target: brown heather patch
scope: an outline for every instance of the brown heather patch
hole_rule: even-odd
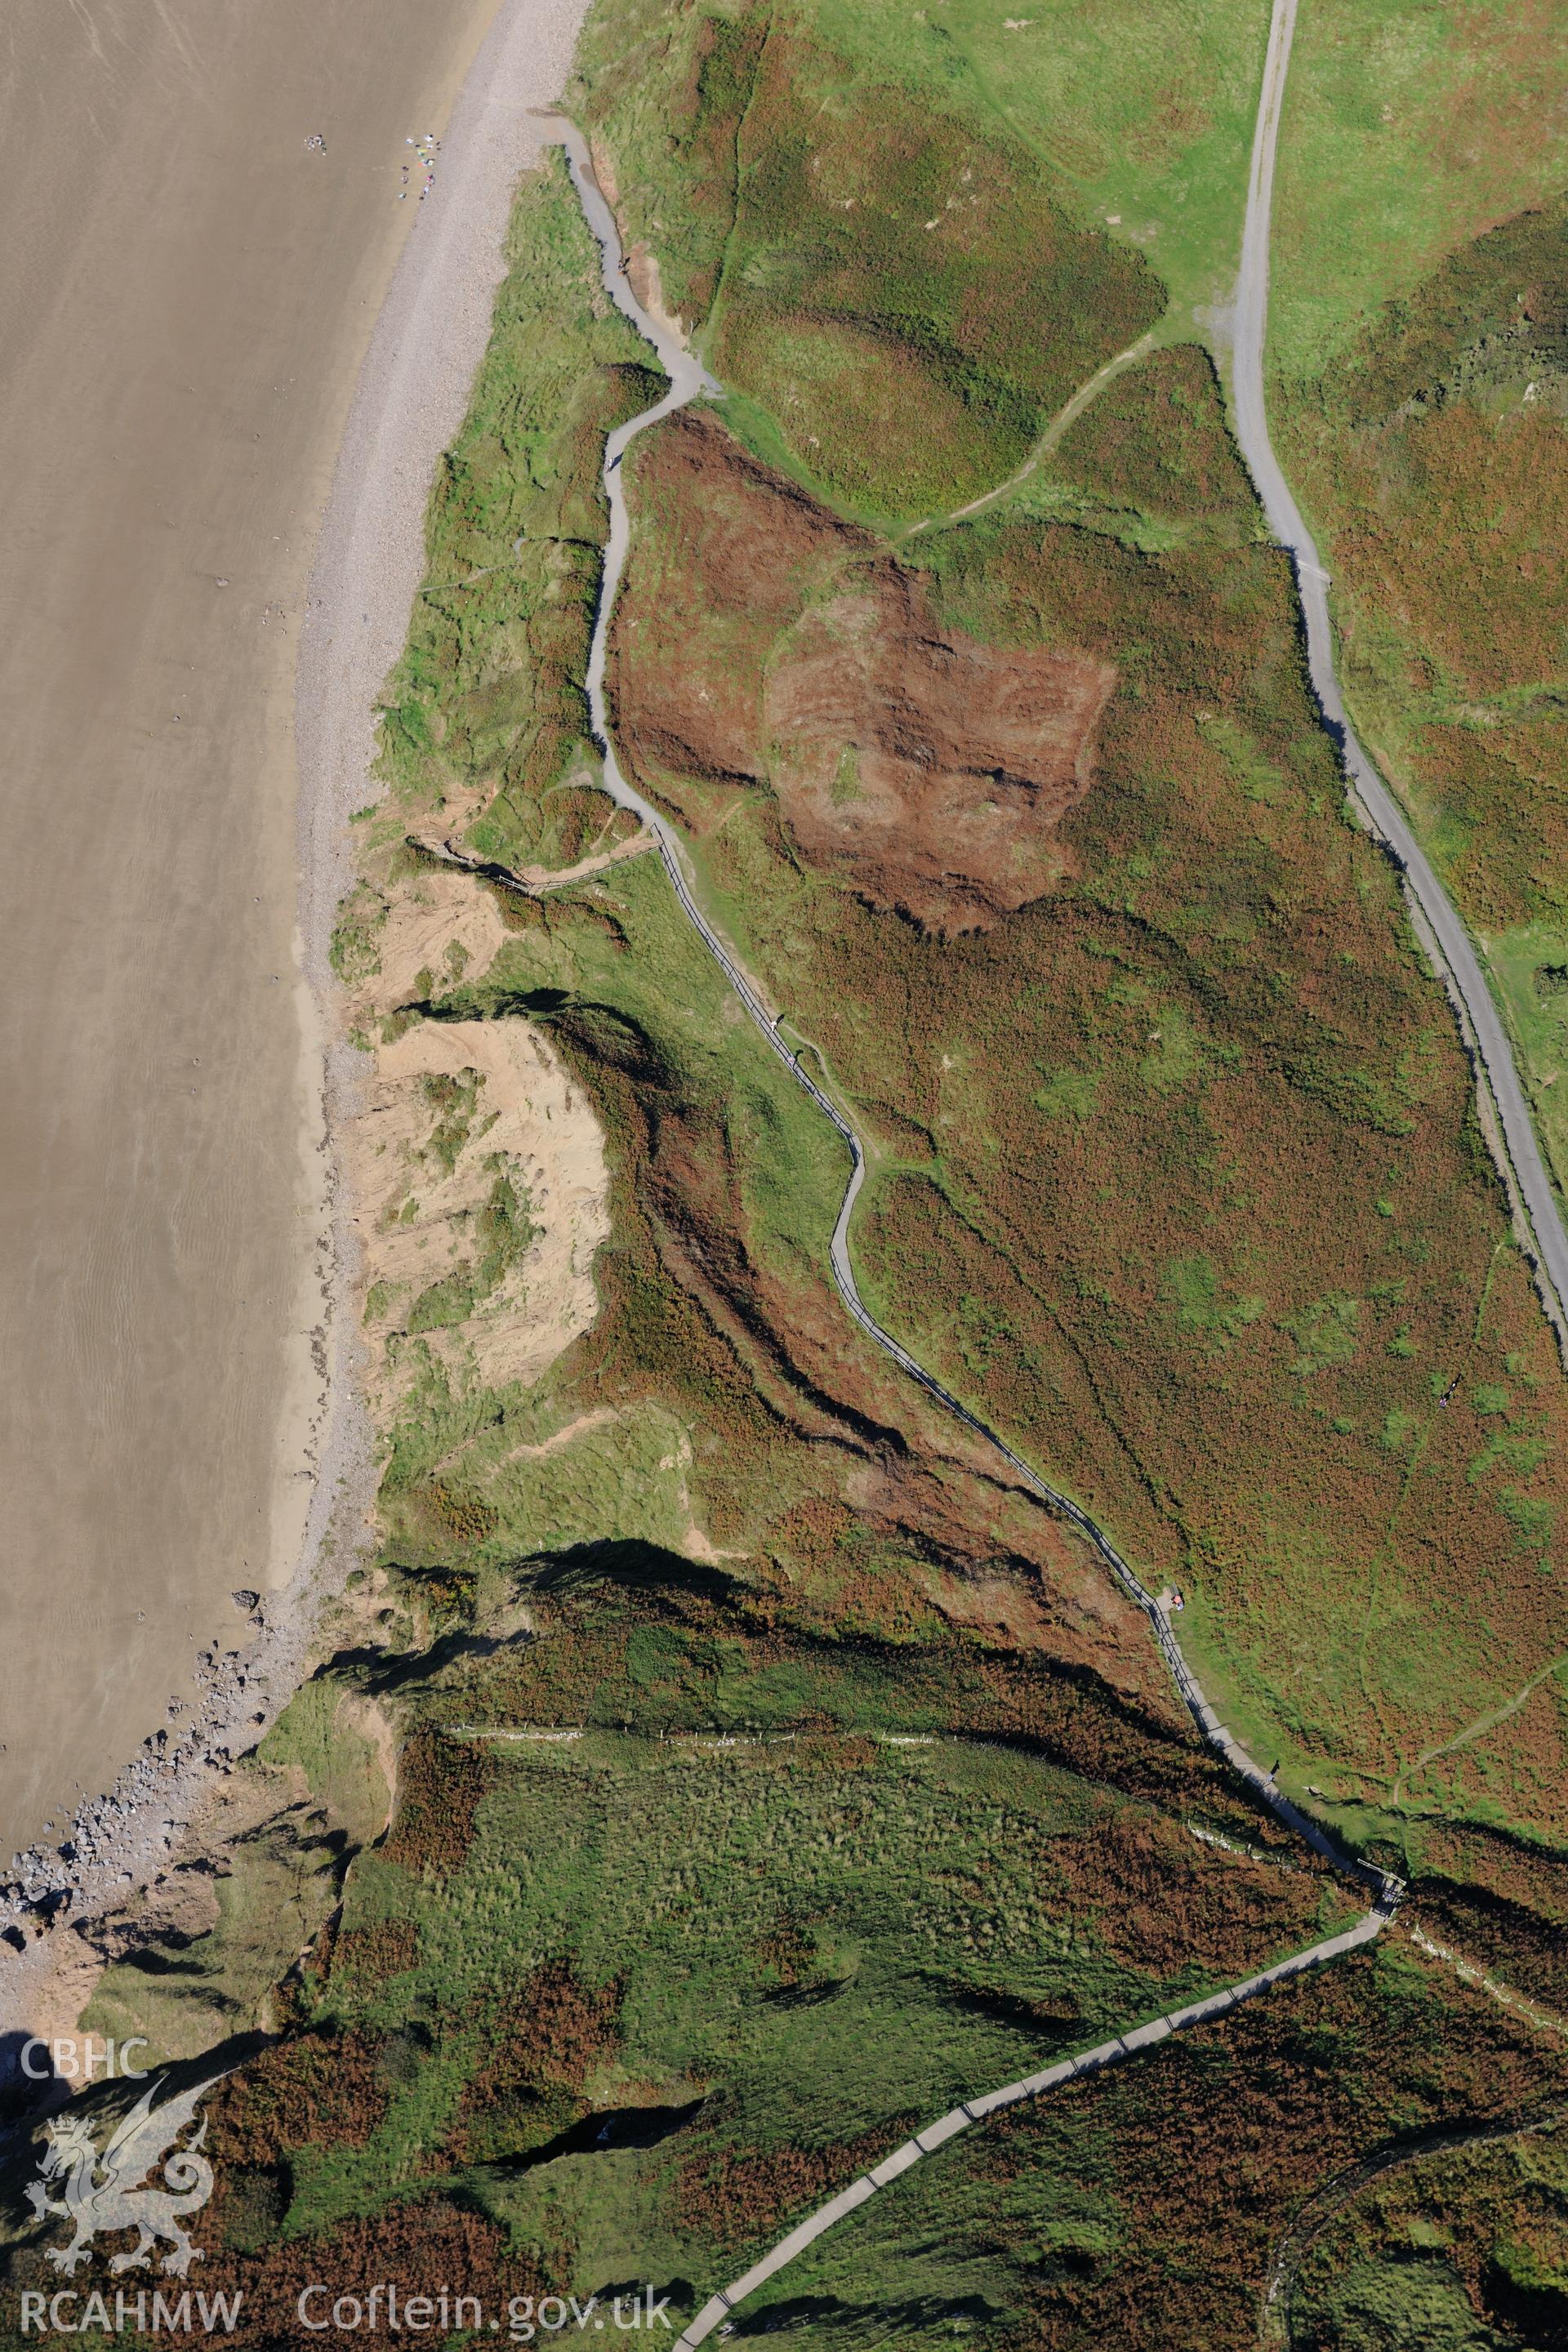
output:
[[[542,1964],[501,2006],[495,2021],[494,2058],[488,2079],[555,2083],[580,2093],[591,2070],[613,2053],[619,2042],[618,2015],[626,1986],[619,1976],[596,1988],[584,1984],[566,1958]]]
[[[620,1976],[599,1987],[585,1986],[563,1957],[536,1968],[524,1982],[498,2004],[489,2022],[486,2062],[467,2084],[446,2147],[453,2161],[483,2160],[490,2152],[504,2152],[497,2140],[536,2145],[587,2111],[584,2092],[591,2073],[614,2056],[620,2045],[619,2015],[626,1980]]]
[[[418,1928],[412,1919],[382,1919],[361,1926],[339,1927],[331,1961],[331,1979],[342,1978],[362,1988],[380,1985],[414,1968],[417,1958]]]
[[[1089,2352],[1100,2346],[1251,2352],[1258,2340],[1258,2301],[1275,2251],[1311,2192],[1364,2157],[1434,2129],[1540,2113],[1568,2093],[1568,2058],[1479,1997],[1454,1991],[1435,1969],[1392,1966],[1381,1951],[1241,2007],[1221,2024],[1173,2038],[1133,2065],[1068,2088],[1047,2102],[1004,2112],[973,2145],[969,2162],[997,2191],[986,2209],[988,2225],[1036,2281],[1026,2342],[1039,2352]],[[1113,2248],[1041,2266],[1032,2258],[1038,2209],[1015,2189],[1088,2134],[1100,2156],[1102,2185],[1126,2220]]]
[[[1052,838],[1058,823],[1090,787],[1099,720],[1117,677],[1110,663],[1037,649],[994,649],[938,625],[919,585],[892,561],[854,575],[842,593],[807,613],[769,667],[763,702],[765,738],[774,748],[769,774],[793,838],[812,863],[843,874],[873,906],[900,909],[938,933],[991,928],[1004,913],[1048,890],[1072,861]]]
[[[344,2220],[321,2234],[268,2245],[255,2255],[209,2249],[194,2281],[208,2294],[242,2289],[245,2300],[238,2326],[220,2340],[256,2352],[291,2352],[326,2340],[301,2322],[298,2307],[302,2290],[314,2282],[331,2282],[331,2294],[309,2307],[319,2320],[336,2296],[350,2295],[364,2305],[373,2285],[395,2284],[402,2303],[420,2294],[438,2298],[442,2291],[479,2297],[486,2317],[504,2315],[509,2297],[549,2291],[529,2257],[507,2253],[503,2230],[474,2211],[433,2196],[389,2204],[374,2214]],[[445,2341],[437,2326],[426,2341]]]
[[[729,783],[757,782],[762,773],[760,692],[763,667],[777,635],[796,617],[810,583],[847,557],[873,549],[871,535],[835,516],[795,484],[744,450],[717,417],[687,409],[643,437],[626,466],[638,530],[611,635],[608,677],[618,748],[645,782],[659,772]]]
[[[1130,1966],[1164,1975],[1194,1964],[1223,1976],[1239,1975],[1280,1948],[1312,1940],[1325,1877],[1305,1870],[1290,1871],[1205,1849],[1169,1815],[1115,1811],[1086,1842],[1061,1840],[1058,1851],[1064,1871],[1073,1881],[1069,1902],[1074,1912],[1092,1908],[1100,1933],[1115,1955]]]
[[[857,2175],[892,2151],[924,2119],[910,2112],[853,2138],[817,2148],[725,2147],[707,2157],[694,2157],[680,2166],[675,2189],[676,2212],[680,2224],[718,2247],[742,2246],[775,2234],[807,2210],[850,2183]]]

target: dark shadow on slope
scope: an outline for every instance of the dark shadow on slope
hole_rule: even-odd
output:
[[[637,1538],[578,1544],[531,1565],[533,1589],[547,1592],[580,1591],[595,1584],[608,1584],[626,1591],[650,1593],[661,1591],[685,1593],[706,1601],[727,1601],[733,1590],[733,1580],[719,1570]]]
[[[1067,2017],[1037,2001],[997,1989],[953,1983],[943,1990],[942,2004],[952,2011],[1005,2024],[1029,2036],[1047,2054],[1083,2037],[1090,2022],[1078,2012]]]
[[[636,2106],[596,2111],[583,2117],[538,2147],[493,2169],[511,2176],[529,2171],[565,2156],[652,2148],[692,2125],[705,2102],[700,2097],[680,2106]]]

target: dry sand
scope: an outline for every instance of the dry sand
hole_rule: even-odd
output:
[[[10,129],[41,157],[23,227],[30,277],[11,270],[23,326],[0,389],[0,444],[18,481],[0,683],[15,749],[6,781],[14,837],[33,845],[14,913],[7,1273],[0,1307],[13,1393],[27,1392],[11,1446],[5,1798],[16,1832],[71,1779],[99,1790],[146,1736],[108,1802],[87,1805],[86,1865],[37,1853],[28,1879],[71,1889],[64,1920],[85,1923],[158,1876],[226,1768],[289,1694],[309,1654],[314,1555],[327,1533],[351,1534],[371,1495],[366,1431],[354,1397],[352,1204],[332,1184],[321,1111],[356,1107],[363,1060],[331,1038],[341,1009],[325,960],[335,902],[348,877],[345,815],[369,796],[374,697],[403,641],[423,562],[424,502],[485,343],[513,188],[568,70],[583,0],[286,0],[76,8],[32,0],[11,30]],[[68,1924],[0,1960],[0,2024],[70,2008],[83,1947]],[[408,131],[445,135],[436,194],[397,201]],[[72,213],[70,167],[48,182],[46,142],[91,152]],[[171,1694],[195,1685],[197,1699],[162,1753],[151,1742]],[[248,1648],[188,1670],[197,1637],[216,1624]],[[275,1586],[243,1633],[220,1595]],[[37,567],[31,601],[16,589],[21,558]],[[448,123],[449,89],[473,62]]]
[[[101,1790],[189,1685],[198,1643],[237,1626],[227,1593],[293,1581],[308,1503],[331,1504],[340,1462],[310,1463],[325,1434],[321,1058],[298,974],[293,672],[310,565],[355,378],[400,247],[408,246],[354,409],[313,621],[316,773],[331,779],[310,844],[329,858],[342,807],[362,793],[370,702],[405,628],[426,488],[481,350],[512,179],[535,142],[521,109],[549,100],[564,79],[578,9],[529,1],[337,0],[12,0],[0,83],[8,230],[0,250],[0,453],[5,562],[0,569],[0,706],[4,718],[6,1115],[0,1147],[0,1333],[6,1406],[0,1476],[7,1500],[0,1632],[0,1864],[80,1788]],[[430,201],[398,201],[407,134],[436,131],[492,20]],[[305,898],[306,958],[317,977],[336,880],[327,869]]]
[[[360,1081],[355,1113],[336,1122],[362,1285],[363,1385],[376,1423],[387,1426],[409,1376],[401,1370],[414,1307],[435,1285],[470,1274],[488,1248],[484,1219],[499,1176],[504,1176],[532,1227],[529,1245],[462,1322],[424,1330],[419,1344],[441,1360],[453,1384],[531,1384],[597,1314],[593,1259],[609,1233],[609,1172],[598,1118],[543,1034],[531,1022],[422,1021],[375,1050],[374,1074]],[[461,948],[466,976],[481,978],[508,937],[495,894],[473,876],[426,871],[400,882],[377,936],[380,969],[353,991],[348,1009],[356,1030],[374,1034],[382,1014],[407,1003],[422,966],[442,969],[452,948]]]

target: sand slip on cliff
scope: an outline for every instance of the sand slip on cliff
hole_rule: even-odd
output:
[[[302,784],[300,824],[306,965],[339,1034],[355,1017],[331,967],[331,940],[340,902],[356,885],[347,818],[378,795],[373,777],[381,688],[401,651],[426,563],[425,519],[430,483],[463,418],[505,267],[505,236],[519,173],[537,159],[544,127],[537,117],[565,83],[583,0],[504,0],[450,120],[436,198],[422,211],[377,321],[337,465],[301,635],[297,717]],[[356,1262],[384,1203],[378,1172],[370,1213],[354,1189],[373,1160],[395,1160],[422,1143],[413,1118],[395,1151],[366,1153],[361,1114],[389,1134],[401,1092],[418,1097],[422,1082],[454,1075],[443,1066],[378,1073],[366,1097],[366,1058],[341,1043],[329,1058],[329,1116],[347,1180],[334,1239],[340,1271],[353,1272],[360,1297],[380,1276]],[[390,921],[378,942],[388,976],[413,977],[457,941],[481,966],[493,948],[493,903],[479,885],[463,884],[458,902],[421,891],[406,929]],[[533,1076],[483,1055],[474,1066],[491,1092],[485,1114],[512,1115]],[[338,1428],[354,1428],[354,1333],[345,1328],[333,1372]],[[490,1365],[527,1361],[527,1349],[495,1339],[506,1314],[491,1301]],[[372,1481],[363,1446],[348,1446],[357,1501],[368,1508]],[[371,1402],[379,1402],[382,1349],[372,1333]],[[428,1336],[437,1353],[457,1348],[447,1326]],[[515,1265],[507,1275],[506,1298],[518,1297]]]
[[[360,1269],[367,1400],[383,1429],[427,1350],[458,1383],[472,1377],[490,1387],[535,1381],[596,1314],[592,1260],[609,1231],[605,1141],[594,1112],[539,1028],[526,1019],[408,1021],[407,1007],[435,991],[434,972],[483,975],[508,935],[496,891],[476,877],[420,867],[377,890],[363,883],[356,894],[363,970],[347,1011],[362,1040],[382,1032],[354,1112],[340,1129]]]
[[[384,1417],[398,1391],[398,1361],[407,1346],[420,1340],[458,1377],[470,1370],[488,1387],[532,1382],[595,1317],[593,1258],[608,1234],[606,1168],[598,1121],[538,1030],[528,1022],[423,1022],[379,1050],[364,1107],[344,1139],[367,1283],[368,1386],[377,1418]]]

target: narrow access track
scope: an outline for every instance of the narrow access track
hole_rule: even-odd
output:
[[[1293,559],[1303,612],[1310,678],[1325,719],[1341,750],[1352,799],[1368,827],[1399,869],[1436,964],[1454,1003],[1484,1104],[1498,1122],[1504,1180],[1526,1233],[1543,1304],[1568,1353],[1568,1239],[1504,1024],[1468,932],[1389,789],[1352,729],[1337,682],[1328,601],[1329,579],[1276,457],[1268,433],[1264,385],[1272,197],[1279,124],[1299,0],[1275,0],[1252,154],[1236,308],[1233,390],[1237,439],[1273,530]]]
[[[610,531],[586,675],[591,726],[604,762],[604,786],[618,804],[635,813],[652,836],[679,902],[748,1014],[793,1077],[840,1134],[852,1167],[830,1245],[831,1273],[846,1306],[864,1332],[933,1401],[1002,1455],[1029,1492],[1089,1538],[1128,1598],[1142,1612],[1199,1732],[1294,1834],[1344,1875],[1361,1881],[1373,1900],[1355,1925],[1233,1985],[1026,2078],[964,2103],[928,2126],[804,2221],[740,2279],[713,2296],[689,2324],[671,2352],[692,2352],[742,2300],[839,2221],[951,2138],[1002,2107],[1035,2096],[1152,2046],[1176,2031],[1218,2017],[1246,1999],[1371,1942],[1393,1916],[1404,1892],[1402,1882],[1346,1853],[1317,1822],[1291,1802],[1220,1721],[1184,1659],[1163,1597],[1152,1593],[1089,1514],[1046,1481],[1001,1437],[950,1392],[875,1320],[859,1297],[848,1254],[848,1229],[866,1171],[865,1149],[850,1120],[803,1066],[755,984],[696,902],[681,843],[668,821],[621,775],[612,741],[605,685],[609,625],[629,546],[631,526],[619,473],[625,452],[636,436],[700,395],[722,398],[722,390],[692,352],[642,309],[629,286],[614,215],[595,177],[586,144],[575,126],[559,118],[555,131],[566,151],[572,181],[600,249],[603,283],[609,298],[657,352],[670,382],[662,400],[614,430],[606,441],[603,478],[610,515]]]

